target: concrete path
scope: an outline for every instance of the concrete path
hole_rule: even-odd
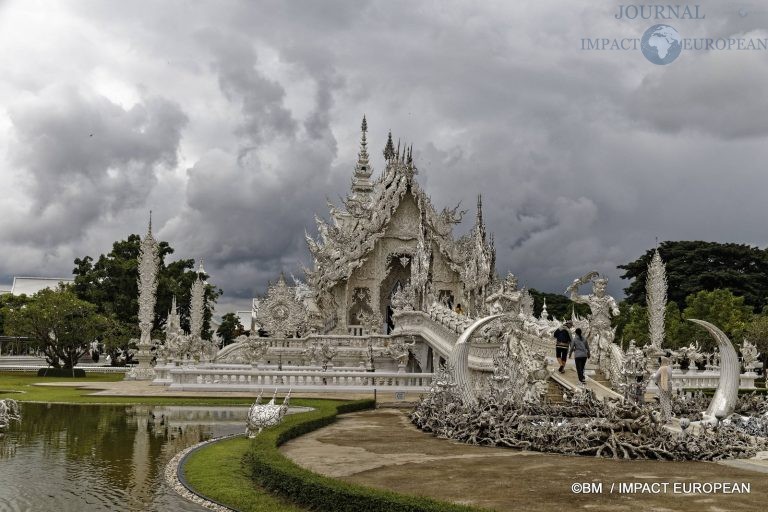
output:
[[[164,386],[154,386],[148,381],[122,381],[106,382],[102,381],[94,382],[83,381],[79,382],[46,382],[42,381],[34,385],[43,386],[74,387],[91,391],[91,395],[102,396],[122,396],[175,397],[222,398],[254,397],[259,393],[249,392],[217,391],[183,391],[171,390]],[[292,392],[292,398],[322,398],[351,400],[373,398],[373,393],[302,393]],[[264,396],[269,395],[271,398],[272,388],[264,387]],[[388,401],[390,396],[381,397]],[[279,397],[285,393],[278,393]]]
[[[637,461],[625,461],[563,456],[498,448],[473,446],[437,438],[414,429],[403,411],[380,410],[344,415],[334,424],[289,442],[281,448],[288,457],[311,470],[348,481],[408,494],[422,495],[499,510],[549,511],[554,510],[615,511],[675,511],[708,512],[761,510],[768,499],[768,484],[765,474],[713,463]],[[674,491],[674,487],[707,482],[736,483],[750,486],[749,494],[686,494]],[[572,486],[585,483],[602,488],[591,487],[591,493],[573,493]],[[619,492],[619,483],[641,487],[637,492]]]

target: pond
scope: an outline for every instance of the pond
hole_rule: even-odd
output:
[[[115,510],[124,511],[199,511],[204,509],[183,499],[167,486],[164,479],[164,468],[171,458],[186,447],[211,438],[243,431],[248,407],[127,406],[38,404],[22,403],[22,422],[12,424],[0,438],[0,511],[54,511],[58,512]]]

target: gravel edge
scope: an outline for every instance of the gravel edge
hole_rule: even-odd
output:
[[[223,440],[243,436],[244,434],[239,433],[214,438],[191,446],[177,453],[167,464],[165,470],[165,479],[167,484],[178,494],[184,498],[209,510],[220,512],[238,512],[237,510],[215,501],[200,494],[193,490],[184,479],[182,467],[187,456],[193,452],[205,446]]]

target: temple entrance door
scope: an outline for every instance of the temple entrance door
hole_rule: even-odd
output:
[[[415,356],[410,352],[408,361],[406,365],[406,373],[422,373],[422,369],[419,362]]]
[[[397,288],[405,285],[408,281],[410,277],[410,256],[406,255],[393,255],[389,258],[389,263],[387,267],[387,274],[380,286],[380,311],[382,316],[386,321],[386,329],[385,331],[388,335],[394,328],[394,323],[392,317],[393,311],[391,305],[391,300],[393,295]]]
[[[393,310],[391,306],[392,298],[395,293],[398,289],[402,287],[402,283],[398,280],[391,288],[386,302],[386,334],[390,334],[394,328]]]

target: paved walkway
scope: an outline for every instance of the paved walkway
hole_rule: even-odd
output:
[[[259,393],[247,392],[221,391],[185,391],[171,390],[165,386],[154,386],[148,381],[123,381],[105,382],[101,381],[93,382],[41,382],[34,384],[42,386],[76,387],[81,389],[90,390],[92,395],[101,396],[118,396],[167,397],[232,398],[243,397],[254,398]],[[292,392],[292,398],[322,398],[351,400],[373,398],[373,393],[302,393]],[[272,388],[264,387],[264,396],[271,396]],[[280,397],[285,393],[278,393]]]
[[[422,495],[499,510],[549,511],[554,510],[613,511],[688,511],[695,512],[752,511],[764,508],[768,495],[768,484],[765,474],[720,464],[691,462],[624,461],[553,455],[507,449],[474,446],[436,438],[415,429],[402,411],[380,410],[344,415],[334,424],[287,443],[281,450],[297,463],[314,471],[353,482],[403,493]],[[674,484],[724,482],[750,485],[750,494],[686,494],[673,492]],[[645,493],[618,493],[618,483],[645,484],[668,484],[667,492],[651,488]],[[589,494],[573,494],[572,485],[581,483],[602,484],[602,491]]]

